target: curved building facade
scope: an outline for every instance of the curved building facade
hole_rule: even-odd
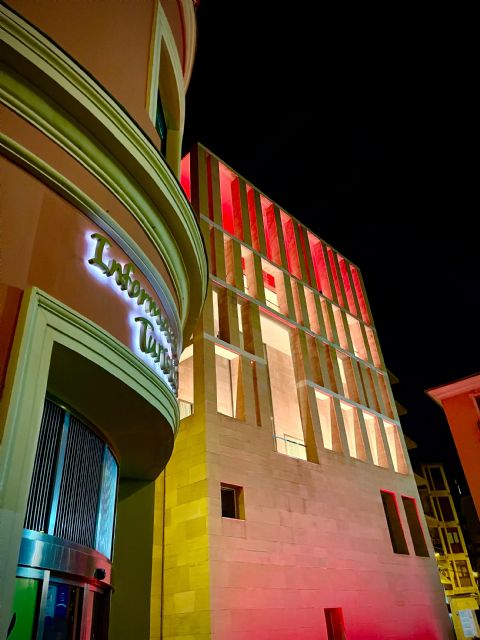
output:
[[[0,7],[5,65],[2,86],[2,192],[0,227],[0,403],[0,637],[19,638],[148,638],[150,633],[151,569],[154,552],[155,482],[171,455],[178,426],[178,363],[185,339],[190,337],[202,307],[208,276],[204,246],[196,217],[178,181],[185,110],[185,94],[192,68],[197,34],[192,2],[123,2],[69,3],[16,1]]]

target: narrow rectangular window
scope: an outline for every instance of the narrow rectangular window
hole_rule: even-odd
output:
[[[222,216],[222,222],[223,228],[231,234],[243,240],[243,234],[238,179],[235,174],[222,163],[219,163],[219,175],[220,197]]]
[[[167,127],[162,103],[160,93],[158,93],[157,100],[157,106],[155,120],[155,129],[156,129],[161,141],[161,151],[162,155],[166,156]]]
[[[223,348],[215,344],[216,377],[217,389],[217,411],[228,416],[239,419],[244,419],[238,409],[238,401],[243,392],[241,380],[240,357],[233,352]]]
[[[444,522],[453,522],[456,520],[449,497],[447,496],[442,496],[435,499],[437,507],[437,514],[438,518]]]
[[[309,232],[307,233],[310,247],[316,282],[318,290],[331,299],[332,295],[330,283],[328,277],[323,250],[322,244],[319,239]]]
[[[347,319],[349,327],[355,355],[364,360],[366,360],[367,356],[364,339],[361,329],[359,321],[355,318],[354,319],[351,315],[347,315]]]
[[[459,582],[459,586],[463,588],[472,586],[472,578],[466,560],[462,560],[460,561],[456,561],[455,564],[456,573]]]
[[[255,191],[251,186],[247,184],[246,186],[247,198],[247,203],[249,216],[250,226],[250,230],[252,242],[252,247],[258,251],[260,248],[258,233],[258,229],[256,209],[255,200]]]
[[[442,491],[446,490],[446,487],[441,469],[440,467],[430,466],[432,467],[428,467],[428,472],[430,477],[426,479],[431,481],[429,483],[432,490],[438,491]]]
[[[396,499],[393,493],[385,491],[381,491],[381,496],[392,546],[394,552],[400,554],[409,554],[408,549],[398,510]]]
[[[383,467],[388,467],[388,463],[380,428],[377,418],[373,415],[367,412],[363,412],[364,421],[373,461],[375,465]]]
[[[315,394],[319,418],[323,441],[323,446],[327,449],[334,451],[342,451],[342,446],[332,397],[317,390],[315,390]]]
[[[363,292],[362,284],[358,273],[356,268],[352,265],[350,265],[351,274],[358,300],[362,317],[365,323],[369,323],[370,321],[369,317],[365,298]]]
[[[193,362],[193,345],[189,345],[184,350],[180,358],[179,367],[179,381],[178,398],[180,413],[180,420],[193,414],[194,385],[193,380],[194,369]]]
[[[262,335],[265,345],[265,350],[268,368],[268,375],[273,413],[274,438],[277,452],[289,455],[289,452],[296,452],[295,458],[302,450],[302,458],[306,453],[305,445],[296,380],[291,341],[292,330],[290,326],[277,321],[268,315],[261,313],[260,320]]]
[[[384,420],[384,424],[385,430],[394,468],[396,472],[406,474],[408,471],[397,425],[386,420]]]
[[[327,247],[327,253],[328,257],[335,288],[337,295],[338,301],[341,306],[345,306],[341,289],[340,282],[336,266],[335,258],[334,253],[330,247]]]
[[[222,517],[237,519],[244,519],[243,491],[242,487],[221,483],[221,511]]]
[[[266,245],[268,259],[281,265],[280,249],[279,244],[275,214],[274,204],[262,195],[260,195],[261,208],[262,212]]]
[[[343,257],[338,256],[338,260],[342,279],[347,299],[349,311],[356,316],[356,310],[354,298],[348,274],[348,270]]]
[[[289,271],[296,277],[300,279],[302,277],[299,260],[297,243],[295,233],[294,226],[296,223],[282,211],[280,213],[287,260]]]
[[[342,608],[328,608],[324,609],[325,615],[327,631],[327,636],[328,640],[345,640],[346,636],[345,627],[343,617]]]
[[[414,548],[415,552],[417,556],[428,557],[429,555],[423,532],[419,518],[416,502],[413,498],[402,496],[402,500]]]
[[[459,532],[458,528],[454,527],[447,527],[446,531],[448,543],[450,547],[450,552],[453,554],[461,553],[465,553],[461,540],[459,536]]]
[[[268,272],[264,269],[262,272],[264,286],[265,296],[265,302],[267,306],[276,311],[280,313],[280,308],[278,296],[277,292],[276,279],[273,273]],[[264,267],[268,264],[262,261],[262,267]],[[273,267],[269,269],[273,272]],[[277,277],[281,277],[279,273]]]
[[[340,404],[342,412],[344,425],[349,449],[350,456],[362,460],[366,460],[365,444],[364,444],[360,425],[358,419],[357,410],[354,406],[341,402]]]

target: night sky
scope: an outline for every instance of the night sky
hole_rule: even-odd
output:
[[[363,4],[356,15],[348,5],[325,9],[322,3],[231,2],[202,0],[197,11],[198,37],[196,61],[188,94],[184,153],[198,140],[264,193],[359,266],[362,272],[386,365],[401,381],[394,388],[395,397],[409,412],[401,421],[405,432],[419,444],[411,460],[444,461],[452,480],[464,483],[444,413],[426,396],[424,390],[480,371],[479,324],[480,311],[479,234],[475,141],[473,45],[469,45],[468,16],[441,14],[438,5],[432,13],[417,6],[414,13],[392,8],[369,13]]]

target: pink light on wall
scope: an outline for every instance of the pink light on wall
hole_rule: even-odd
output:
[[[321,241],[312,234],[308,232],[308,236],[317,285],[318,290],[322,292],[326,296],[332,299],[332,293],[326,270],[325,258]]]
[[[309,260],[307,258],[306,234],[306,230],[299,224],[299,233],[301,248],[304,260],[305,270],[306,268],[307,280],[310,285],[314,284],[313,283],[313,276],[310,270]]]
[[[232,207],[233,213],[234,231],[234,235],[240,239],[240,240],[244,240],[243,226],[243,222],[241,208],[240,188],[240,184],[239,180],[236,176],[231,182],[230,186],[231,192]]]
[[[365,322],[368,323],[370,322],[365,299],[363,293],[361,282],[356,268],[351,265],[350,267],[355,289],[359,303],[362,317]]]
[[[260,195],[260,199],[263,219],[268,259],[281,265],[280,252],[275,217],[274,204],[262,195]]]
[[[181,159],[180,170],[180,183],[189,201],[191,201],[191,182],[190,159],[190,154],[188,154]]]
[[[233,216],[233,211],[231,185],[234,175],[221,163],[219,163],[219,170],[220,192],[222,216],[222,224],[224,229],[233,235],[235,234],[235,228]]]
[[[339,607],[336,608],[329,608],[325,609],[325,615],[327,630],[327,634],[328,640],[345,640],[347,636],[346,635],[342,609]]]
[[[255,194],[254,190],[251,186],[247,184],[246,191],[247,189],[247,201],[252,243],[252,247],[258,251],[259,249],[258,228],[257,223],[255,203]]]
[[[333,250],[329,247],[327,247],[327,252],[330,266],[332,275],[334,282],[335,288],[337,295],[338,301],[341,306],[345,306],[339,279],[335,258]]]
[[[266,286],[272,290],[275,291],[275,280],[274,276],[264,271],[262,273],[263,279],[265,286]]]
[[[243,241],[243,229],[241,209],[239,179],[231,170],[221,163],[219,163],[220,196],[222,216],[222,226],[228,232]]]
[[[208,154],[206,157],[207,183],[208,199],[208,214],[210,219],[214,220],[213,192],[212,181],[212,175],[211,158]]]
[[[356,316],[356,310],[354,298],[350,282],[348,275],[347,267],[345,261],[343,257],[339,256],[338,259],[342,280],[344,285],[344,289],[346,294],[349,311]]]
[[[301,278],[301,273],[294,227],[294,222],[288,215],[281,211],[281,220],[284,238],[287,260],[289,271],[298,278]]]

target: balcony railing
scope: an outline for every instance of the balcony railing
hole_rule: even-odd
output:
[[[287,435],[281,436],[274,434],[275,446],[276,451],[291,457],[307,460],[307,455],[306,446],[302,440]]]

